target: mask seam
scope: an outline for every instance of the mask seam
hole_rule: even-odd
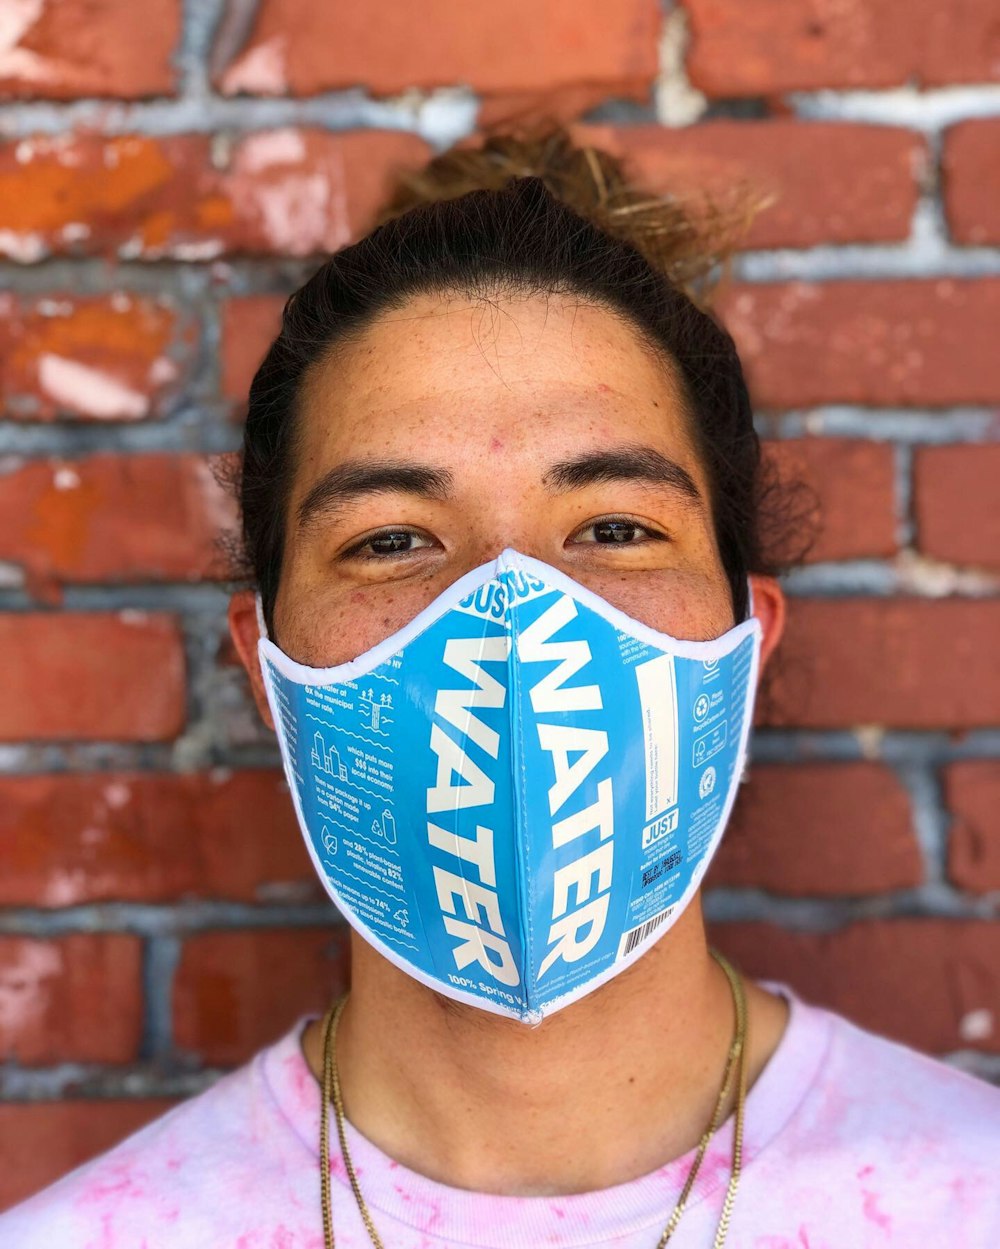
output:
[[[518,661],[518,613],[523,605],[515,602],[510,609],[511,641],[508,657],[508,685],[511,691],[513,730],[511,748],[511,765],[514,796],[515,830],[515,870],[518,877],[516,895],[518,901],[522,934],[522,973],[524,977],[523,994],[526,1012],[533,1014],[537,1007],[534,997],[534,929],[530,893],[532,883],[527,843],[529,828],[526,809],[527,795],[527,775],[522,693],[523,683]]]

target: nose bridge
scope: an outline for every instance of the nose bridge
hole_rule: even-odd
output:
[[[470,561],[473,568],[496,560],[506,553],[514,553],[545,561],[551,550],[551,537],[546,535],[544,528],[546,512],[541,508],[523,506],[519,509],[505,509],[502,514],[490,513],[482,523],[475,525],[470,536]]]

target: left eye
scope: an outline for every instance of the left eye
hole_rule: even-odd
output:
[[[577,540],[607,545],[632,545],[645,540],[657,540],[660,536],[637,522],[626,518],[608,518],[590,523],[576,535]]]

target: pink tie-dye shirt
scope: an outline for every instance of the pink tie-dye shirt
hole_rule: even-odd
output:
[[[768,984],[791,1000],[791,1019],[782,1040],[748,1096],[744,1166],[727,1243],[732,1249],[857,1249],[880,1246],[946,1249],[1000,1248],[1000,1090],[862,1030],[835,1014],[807,1005],[783,985]],[[1,1249],[323,1249],[317,1154],[320,1094],[299,1050],[303,1022],[243,1068],[0,1218]],[[494,1196],[453,1189],[403,1168],[349,1128],[349,1143],[365,1196],[386,1249],[538,1249],[542,1246],[615,1246],[619,1249],[654,1249],[692,1161],[690,1153],[633,1182],[593,1193],[553,1198]],[[732,1126],[730,1118],[710,1148],[671,1249],[711,1247],[729,1173]],[[343,1249],[369,1247],[332,1133],[333,1209],[336,1244]]]

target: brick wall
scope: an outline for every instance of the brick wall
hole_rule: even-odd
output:
[[[843,6],[792,0],[688,0],[684,8],[640,0],[385,3],[377,23],[368,4],[202,0],[44,0],[13,8],[0,57],[0,350],[4,392],[0,436],[0,802],[0,1141],[0,1206],[35,1188],[251,1054],[342,983],[344,939],[314,881],[281,785],[274,743],[257,722],[225,635],[225,572],[214,539],[234,518],[207,461],[236,447],[247,382],[273,330],[283,295],[366,222],[387,173],[515,111],[541,108],[584,126],[658,188],[721,190],[749,177],[775,198],[746,241],[723,310],[743,350],[768,446],[815,487],[826,525],[809,563],[788,579],[792,616],[776,691],[755,742],[753,778],[713,872],[707,904],[716,940],[753,974],[778,978],[878,1030],[1000,1079],[1000,665],[997,399],[1000,394],[1000,93],[993,5],[903,0]]]

